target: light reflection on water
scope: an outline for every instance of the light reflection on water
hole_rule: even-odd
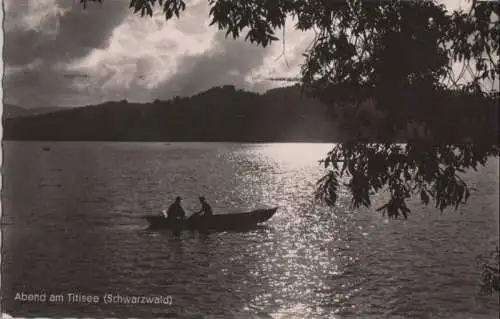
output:
[[[51,152],[41,152],[42,143],[8,143],[4,154],[7,179],[4,202],[6,229],[5,243],[6,277],[1,289],[7,297],[6,308],[17,314],[59,315],[77,313],[150,317],[154,315],[174,314],[180,317],[207,313],[217,317],[247,317],[252,314],[265,318],[330,318],[395,316],[444,317],[492,315],[498,311],[498,303],[492,298],[477,296],[479,271],[474,265],[475,256],[492,247],[497,235],[494,212],[498,211],[498,169],[493,165],[471,177],[471,182],[481,190],[460,212],[442,216],[416,203],[409,221],[390,221],[373,211],[350,212],[348,193],[342,193],[339,207],[333,210],[314,203],[313,186],[322,173],[317,163],[331,147],[324,144],[240,144],[89,143],[51,143]],[[197,195],[204,194],[218,212],[230,212],[263,207],[280,206],[279,211],[266,226],[250,232],[204,234],[184,232],[177,236],[167,232],[148,232],[139,217],[146,211],[161,211],[177,193],[184,197],[184,206],[190,212],[197,208]],[[111,290],[126,294],[172,294],[175,306],[168,308],[156,306],[69,305],[48,308],[38,304],[21,305],[8,297],[25,287],[50,291],[76,291],[99,294]]]

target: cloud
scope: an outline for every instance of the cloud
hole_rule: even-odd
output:
[[[283,82],[272,80],[278,78],[293,78],[300,77],[300,68],[304,60],[303,54],[312,43],[314,36],[314,32],[302,32],[294,29],[296,21],[289,17],[286,23],[284,33],[276,32],[281,39],[273,44],[271,53],[267,55],[262,66],[254,71],[250,76],[250,81],[252,84],[252,90],[260,92],[279,86],[290,85],[290,82]]]
[[[303,58],[302,54],[311,43],[313,36],[311,32],[302,32],[294,29],[295,21],[291,18],[287,20],[285,32],[283,35],[278,29],[277,35],[285,38],[286,42],[278,41],[266,48],[244,41],[244,36],[238,39],[226,38],[223,31],[215,33],[211,48],[204,52],[183,56],[179,61],[175,74],[162,83],[158,85],[155,95],[160,98],[169,98],[176,95],[183,96],[188,96],[215,86],[220,86],[230,84],[238,88],[261,92],[284,84],[268,80],[273,77],[294,77],[298,75]]]
[[[76,59],[83,57],[96,48],[105,47],[115,27],[122,23],[128,12],[127,4],[120,1],[106,1],[101,5],[90,5],[85,12],[78,1],[58,0],[7,0],[6,5],[4,58],[6,65],[6,76],[4,82],[6,101],[29,107],[53,105],[58,103],[66,97],[76,92],[72,85],[75,80],[64,77],[65,72],[64,65]]]
[[[85,12],[77,0],[6,0],[7,17],[5,25],[5,47],[6,77],[4,82],[7,102],[29,107],[55,105],[72,106],[103,102],[107,100],[126,99],[133,101],[148,101],[158,98],[166,99],[178,95],[190,95],[217,85],[231,84],[241,88],[261,91],[282,84],[266,80],[266,77],[296,75],[301,59],[299,50],[305,38],[293,29],[293,24],[288,25],[286,37],[287,66],[283,59],[275,60],[281,53],[281,42],[265,49],[246,42],[242,39],[227,39],[214,27],[209,26],[208,4],[206,0],[190,1],[186,10],[179,19],[165,20],[161,9],[155,10],[153,18],[136,16],[128,8],[128,0],[105,0],[102,4],[90,4]]]
[[[252,82],[249,76],[263,65],[268,54],[272,52],[271,48],[264,49],[253,44],[247,43],[242,40],[225,39],[224,34],[209,26],[208,6],[205,0],[191,3],[180,19],[174,19],[167,22],[163,16],[161,10],[156,11],[152,18],[142,18],[136,15],[129,15],[122,24],[114,29],[106,47],[93,50],[90,54],[75,61],[66,67],[68,71],[87,74],[89,78],[81,78],[78,87],[88,95],[87,100],[127,99],[131,101],[150,101],[156,98],[168,99],[176,95],[190,95],[217,85],[231,84],[244,88],[252,88]],[[80,103],[85,98],[75,97],[74,103]]]
[[[202,53],[210,48],[215,30],[208,26],[208,6],[204,0],[200,0],[191,4],[180,20],[176,19],[166,21],[160,9],[156,11],[152,18],[144,18],[131,14],[114,30],[107,47],[94,50],[87,56],[72,63],[67,68],[75,72],[84,72],[88,74],[87,89],[111,99],[150,100],[152,95],[150,90],[156,87],[174,74],[178,64],[183,56]]]
[[[470,7],[472,3],[472,0],[437,0],[438,3],[444,4],[447,8],[451,10],[455,10],[459,9],[468,10]]]
[[[37,66],[36,69],[27,69],[17,72],[12,75],[6,77],[4,81],[5,91],[5,96],[8,103],[16,104],[28,107],[40,107],[56,105],[63,101],[64,97],[78,92],[71,85],[74,80],[66,78],[54,66],[44,63]]]
[[[168,98],[176,95],[183,96],[191,95],[201,91],[206,90],[214,86],[219,86],[230,84],[238,88],[248,88],[252,85],[248,81],[248,75],[257,68],[261,67],[267,54],[270,52],[270,48],[262,48],[239,39],[225,38],[224,32],[217,32],[213,38],[213,42],[211,48],[204,52],[197,54],[183,56],[178,63],[176,73],[163,82],[159,84],[155,90],[155,95],[160,98]]]
[[[114,28],[122,22],[128,13],[128,5],[122,1],[104,1],[102,5],[95,4],[89,5],[85,11],[78,1],[58,0],[38,0],[34,1],[18,0],[7,0],[6,12],[5,59],[9,65],[21,65],[29,63],[36,59],[41,59],[48,63],[59,63],[87,55],[92,50],[96,48],[105,47]]]

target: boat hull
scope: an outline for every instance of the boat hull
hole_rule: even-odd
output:
[[[273,208],[271,209],[260,209],[245,213],[231,214],[221,214],[209,216],[193,216],[184,220],[167,220],[163,215],[146,215],[142,217],[149,223],[149,228],[156,229],[164,229],[181,230],[185,229],[190,230],[222,230],[245,229],[253,228],[259,224],[264,222],[271,218],[277,210],[277,208]]]

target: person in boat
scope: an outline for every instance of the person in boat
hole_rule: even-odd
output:
[[[213,215],[213,211],[211,207],[203,196],[202,195],[199,199],[201,204],[201,209],[197,212],[193,214],[196,216],[201,215],[203,212],[203,216],[211,216]]]
[[[184,219],[186,216],[185,212],[181,205],[181,200],[183,199],[179,196],[178,195],[175,199],[174,203],[171,204],[166,214],[166,218],[170,220],[173,219]]]

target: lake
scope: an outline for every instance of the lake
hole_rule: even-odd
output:
[[[374,199],[374,208],[352,211],[348,193],[342,193],[338,207],[331,209],[314,202],[314,185],[323,172],[318,162],[332,146],[327,144],[144,143],[46,142],[5,142],[3,162],[2,253],[2,311],[17,316],[163,317],[196,318],[377,318],[385,317],[424,318],[497,318],[499,309],[498,295],[484,296],[480,294],[480,265],[476,258],[494,249],[498,241],[499,179],[498,159],[491,160],[485,168],[467,174],[467,180],[479,191],[473,193],[467,205],[443,214],[414,200],[410,205],[412,212],[408,220],[388,220],[374,209],[385,200],[381,194]],[[278,213],[263,227],[252,231],[212,233],[182,232],[179,236],[166,231],[148,231],[141,215],[165,210],[177,194],[183,196],[183,207],[190,213],[198,208],[198,196],[204,195],[216,213],[236,212],[279,205]],[[106,301],[105,296],[168,296],[170,303],[132,304]],[[16,300],[17,293],[62,296],[62,300],[28,301]],[[69,299],[69,293],[98,297],[98,302]]]

